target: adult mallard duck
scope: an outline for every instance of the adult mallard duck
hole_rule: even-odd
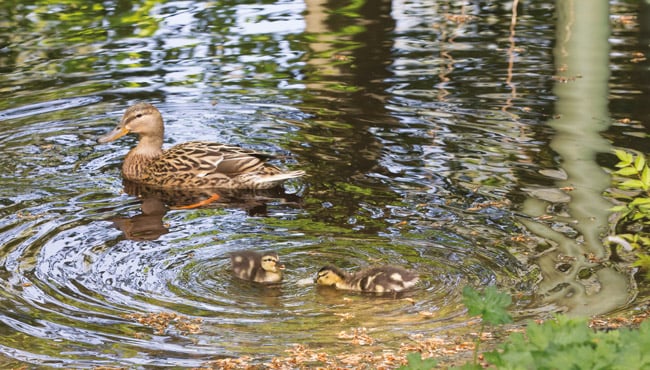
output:
[[[252,281],[260,283],[276,283],[282,281],[282,270],[286,267],[278,261],[280,260],[276,252],[270,252],[260,253],[253,251],[238,251],[230,254],[233,274],[240,279]]]
[[[124,178],[139,183],[168,188],[214,188],[237,189],[268,189],[276,187],[286,180],[303,176],[305,171],[293,171],[283,172],[278,168],[265,163],[274,156],[236,146],[202,141],[193,141],[179,144],[163,151],[164,124],[162,116],[158,109],[151,104],[145,103],[138,103],[127,109],[118,125],[114,130],[98,139],[99,143],[110,142],[130,133],[139,134],[139,143],[129,151],[124,160],[122,171]]]
[[[419,280],[419,276],[414,272],[395,266],[381,266],[368,268],[354,273],[349,273],[334,266],[327,266],[320,269],[315,279],[315,284],[334,287],[338,289],[365,292],[385,293],[394,292],[399,292],[414,287]]]

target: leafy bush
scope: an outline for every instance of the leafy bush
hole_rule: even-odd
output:
[[[572,369],[576,370],[597,369],[625,370],[630,369],[650,369],[650,324],[650,320],[643,322],[637,330],[623,329],[605,332],[592,330],[585,319],[570,318],[559,314],[554,319],[538,324],[532,321],[528,322],[525,333],[513,333],[495,350],[484,354],[487,363],[499,369]],[[463,291],[463,301],[471,316],[480,315],[483,321],[481,332],[486,324],[497,325],[508,323],[512,320],[506,309],[511,304],[511,297],[492,286],[480,293],[467,286]],[[435,368],[437,361],[433,359],[422,359],[420,353],[415,352],[407,355],[408,364],[399,368],[401,370],[429,370]],[[473,363],[467,363],[459,369],[483,369],[477,361],[478,346],[481,337],[480,332],[475,350]]]
[[[499,292],[495,286],[490,286],[486,288],[482,294],[467,285],[463,290],[463,303],[467,307],[469,316],[481,316],[484,324],[498,325],[512,322],[512,319],[507,310],[513,300],[508,294]]]
[[[406,357],[408,361],[408,365],[405,365],[398,368],[398,370],[429,370],[435,368],[437,365],[437,360],[429,358],[427,359],[422,359],[420,352],[411,352]]]
[[[463,303],[467,307],[469,316],[481,316],[482,320],[480,332],[478,334],[474,349],[474,358],[472,364],[466,364],[462,369],[482,369],[478,362],[478,355],[480,340],[486,324],[497,325],[508,323],[513,321],[507,310],[511,303],[511,298],[508,294],[499,292],[495,286],[489,286],[481,293],[467,285],[463,290]],[[433,359],[422,359],[420,353],[409,353],[407,356],[408,364],[399,368],[399,370],[428,370],[434,368],[438,363]]]
[[[615,150],[614,153],[620,161],[615,165],[618,169],[614,174],[614,186],[627,193],[609,194],[623,204],[615,206],[611,210],[619,213],[619,220],[616,229],[623,229],[627,224],[628,228],[636,231],[619,234],[615,236],[623,239],[629,247],[635,250],[636,260],[633,265],[641,268],[647,272],[646,277],[650,279],[650,234],[647,229],[650,224],[650,170],[644,155],[636,155],[620,150]]]
[[[518,333],[511,334],[505,343],[500,346],[500,350],[491,352],[485,354],[486,360],[500,369],[619,369],[620,370],[650,368],[650,352],[646,349],[650,347],[650,321],[645,321],[638,330],[624,329],[607,332],[597,332],[588,327],[586,320],[572,319],[565,316],[558,316],[553,320],[547,321],[540,325],[529,321],[525,335]]]

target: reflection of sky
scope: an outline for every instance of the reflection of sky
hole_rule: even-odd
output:
[[[305,28],[304,14],[306,7],[303,0],[298,1],[283,1],[273,4],[245,4],[236,6],[236,33],[241,34],[259,34],[272,33],[276,34],[299,33],[304,32]]]
[[[161,83],[157,88],[172,94],[190,96],[195,88],[204,89],[211,79],[233,83],[253,75],[261,79],[267,79],[263,72],[255,69],[255,63],[264,62],[271,62],[283,68],[296,68],[296,62],[302,51],[293,50],[290,42],[284,39],[283,35],[304,33],[306,29],[305,14],[306,6],[303,0],[281,0],[271,4],[245,4],[235,5],[228,9],[210,9],[213,3],[195,2],[183,3],[183,7],[158,6],[151,10],[150,16],[159,19],[158,27],[155,32],[150,49],[160,50],[162,54],[156,55],[153,59],[161,63],[157,66],[166,72],[157,78]],[[276,42],[269,48],[250,48],[243,51],[240,47],[241,43],[255,35],[273,35]],[[222,22],[226,29],[219,28],[213,34],[209,30],[212,25],[202,24],[203,13],[216,12],[218,18],[214,22]],[[120,61],[126,68],[142,68],[137,55]],[[278,88],[305,88],[301,85],[278,79]],[[151,76],[143,78],[132,77],[132,81],[138,84],[148,84],[152,82]],[[221,46],[217,55],[212,47],[215,43]]]
[[[395,27],[394,32],[398,33],[419,30],[430,30],[438,11],[437,0],[420,0],[415,2],[408,0],[393,0],[392,5],[392,10],[391,15],[395,21]]]

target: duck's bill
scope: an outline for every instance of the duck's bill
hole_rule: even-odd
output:
[[[123,127],[117,127],[112,131],[105,135],[98,138],[98,143],[105,143],[113,141],[129,133],[129,130]]]

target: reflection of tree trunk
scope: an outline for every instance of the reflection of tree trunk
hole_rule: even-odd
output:
[[[323,107],[323,100],[331,101],[331,110],[318,114],[307,130],[309,135],[324,136],[337,139],[332,146],[332,141],[324,141],[318,149],[319,141],[312,142],[313,150],[323,158],[336,158],[341,162],[351,164],[347,167],[340,167],[344,171],[348,171],[347,176],[363,175],[377,166],[377,162],[381,155],[382,146],[368,128],[393,126],[398,122],[385,107],[387,84],[385,80],[391,76],[387,66],[392,63],[392,39],[390,33],[394,27],[391,11],[390,1],[369,2],[357,9],[359,17],[334,16],[338,8],[349,5],[325,0],[307,0],[306,32],[311,36],[309,46],[311,50],[307,62],[310,67],[306,82],[311,96],[306,97],[305,108],[309,109],[311,105]],[[318,104],[309,104],[311,98],[320,100]],[[341,125],[330,125],[332,120],[338,121]],[[343,173],[336,173],[339,180]],[[325,125],[320,126],[321,119]]]
[[[328,15],[327,0],[305,0],[307,10],[305,17],[306,27],[305,32],[310,35],[318,35],[309,45],[311,52],[308,62],[311,66],[314,66],[319,69],[319,75],[324,75],[329,76],[334,75],[338,75],[338,71],[331,59],[326,57],[330,53],[328,51],[332,48],[332,44],[336,41],[337,35],[333,34],[326,24],[326,20]],[[323,89],[326,81],[309,80],[308,83],[310,89]]]
[[[319,180],[310,185],[310,193],[331,195],[330,188],[357,189],[353,191],[342,191],[334,198],[322,199],[333,206],[312,215],[315,219],[331,221],[337,218],[347,219],[358,214],[360,197],[364,197],[371,192],[396,195],[383,183],[368,175],[375,173],[390,175],[389,170],[383,167],[381,161],[386,149],[376,133],[394,128],[399,123],[386,108],[388,80],[393,75],[387,67],[392,64],[392,53],[393,41],[391,33],[394,27],[390,0],[367,1],[361,4],[331,0],[306,0],[306,32],[310,50],[306,57],[307,66],[305,77],[306,90],[304,94],[302,108],[311,115],[308,125],[302,125],[300,134],[310,138],[308,150],[295,149],[307,163],[327,163],[322,166],[316,166],[306,169],[310,176]]]
[[[609,186],[611,179],[596,162],[596,154],[610,151],[609,145],[598,133],[606,129],[609,121],[608,110],[609,46],[608,2],[592,2],[587,0],[557,2],[558,10],[557,43],[555,49],[556,67],[559,75],[555,90],[557,96],[556,113],[561,117],[548,123],[557,131],[550,145],[562,159],[562,166],[568,178],[557,183],[558,187],[572,187],[568,210],[575,223],[569,225],[579,232],[579,237],[568,236],[539,223],[525,221],[530,230],[554,242],[555,247],[540,256],[538,262],[543,278],[539,291],[549,300],[567,309],[569,313],[577,315],[590,315],[608,312],[630,301],[630,278],[611,267],[599,263],[608,255],[601,240],[608,228],[608,210],[611,206],[602,196],[602,192]],[[545,212],[547,204],[538,200],[530,199],[525,202],[525,210],[529,215],[538,216]]]

